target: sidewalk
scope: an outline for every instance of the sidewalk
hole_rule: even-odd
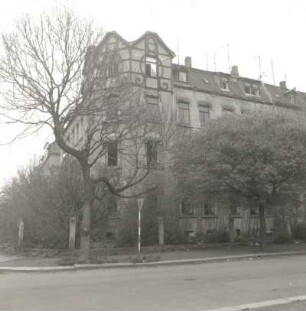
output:
[[[235,306],[213,309],[205,310],[208,311],[244,311],[248,310],[259,311],[302,311],[306,310],[306,295],[302,296],[298,296],[278,299],[273,300],[247,304]]]
[[[120,268],[143,267],[157,266],[180,265],[230,261],[245,260],[256,260],[264,258],[273,258],[283,256],[301,255],[306,254],[306,244],[293,247],[282,247],[262,252],[260,248],[233,248],[209,249],[189,250],[188,247],[183,251],[171,251],[151,253],[144,253],[139,256],[137,254],[131,255],[114,255],[105,257],[101,256],[96,258],[96,263],[92,264],[74,264],[75,257],[54,257],[50,258],[34,257],[16,257],[0,256],[0,272],[6,272],[13,271],[18,272],[69,271],[87,269],[103,269]]]

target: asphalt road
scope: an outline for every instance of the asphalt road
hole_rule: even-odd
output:
[[[97,270],[73,272],[43,273],[0,273],[0,308],[41,308],[45,307],[66,309],[95,308],[101,310],[164,310],[168,308],[172,310],[203,310],[211,308],[217,308],[301,295],[306,295],[306,256],[296,256],[279,258],[205,264],[199,265],[162,267],[154,268],[137,268],[110,270]]]

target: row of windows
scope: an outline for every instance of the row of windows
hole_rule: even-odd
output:
[[[146,164],[147,168],[156,168],[156,167],[158,163],[158,148],[159,142],[156,140],[147,140],[146,143]],[[111,167],[115,167],[118,166],[118,142],[116,141],[112,141],[107,143],[107,166]]]
[[[178,103],[178,123],[182,124],[186,124],[189,125],[190,123],[190,113],[189,104],[188,102],[180,101]],[[208,120],[210,116],[210,107],[209,105],[205,105],[199,104],[198,108],[199,110],[199,118],[200,126],[203,127]]]
[[[251,95],[259,97],[260,96],[259,87],[257,84],[249,83],[248,82],[244,84],[244,91],[246,95]],[[230,91],[230,83],[228,78],[221,78],[220,82],[220,86],[223,91]]]
[[[185,201],[183,200],[180,205],[180,214],[183,216],[216,216],[217,213],[216,208],[212,203],[204,202],[200,208],[195,208],[197,207],[192,206]],[[230,213],[233,216],[239,216],[240,214],[240,210],[238,206],[234,204],[229,205]],[[258,212],[256,208],[251,208],[250,211],[250,215],[258,215]]]

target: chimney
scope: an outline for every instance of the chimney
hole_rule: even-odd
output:
[[[190,56],[186,56],[188,57],[185,57],[185,66],[191,68],[192,66],[192,60]]]
[[[280,85],[281,90],[287,90],[287,88],[286,81],[280,81],[279,85]]]
[[[235,76],[239,77],[239,72],[238,67],[239,66],[235,65],[231,67],[231,73],[234,77]]]

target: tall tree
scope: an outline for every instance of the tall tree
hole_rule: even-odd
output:
[[[97,185],[102,183],[113,195],[124,196],[126,190],[140,183],[148,176],[151,167],[142,165],[145,155],[144,150],[149,135],[156,134],[161,141],[165,140],[170,132],[165,122],[160,122],[164,115],[149,116],[145,108],[142,91],[130,85],[129,81],[116,79],[113,84],[106,84],[105,73],[109,66],[94,53],[91,46],[98,43],[104,35],[95,29],[92,23],[78,19],[71,11],[65,9],[42,15],[37,22],[29,17],[17,21],[15,32],[1,35],[3,47],[0,59],[0,78],[2,82],[2,97],[1,108],[12,123],[23,123],[25,128],[20,137],[47,126],[52,130],[57,143],[62,150],[76,159],[81,167],[83,182],[83,208],[81,232],[81,258],[86,261],[89,257],[91,224],[90,219],[91,208],[95,200]],[[103,165],[103,160],[114,140],[118,147],[116,151],[124,156],[124,170],[115,170]],[[74,142],[67,134],[71,125],[77,122],[83,127],[82,141]],[[114,94],[117,99],[115,104],[112,98]],[[168,144],[160,143],[161,148]]]
[[[267,208],[281,197],[298,191],[305,185],[306,177],[306,126],[300,117],[292,118],[274,113],[258,112],[245,115],[235,115],[213,120],[202,130],[180,140],[175,147],[173,167],[182,188],[194,192],[202,193],[206,195],[218,196],[226,194],[249,200],[257,205],[259,213],[261,239],[264,244],[266,229],[265,213]],[[180,153],[176,150],[188,150],[188,152]]]

